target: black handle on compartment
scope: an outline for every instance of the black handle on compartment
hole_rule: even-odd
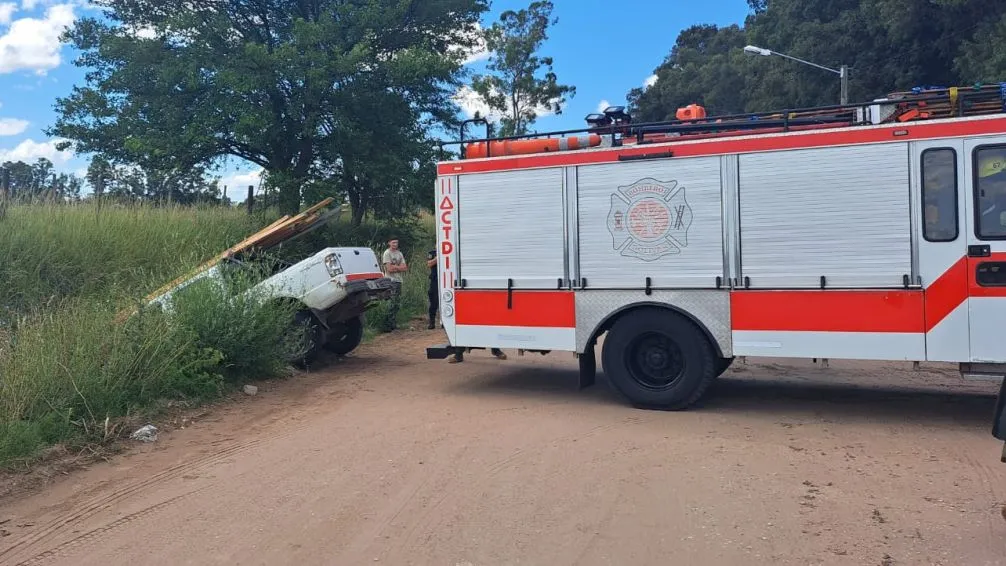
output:
[[[633,161],[655,159],[670,158],[674,156],[673,151],[665,151],[663,152],[659,152],[630,155],[618,155],[618,161]]]

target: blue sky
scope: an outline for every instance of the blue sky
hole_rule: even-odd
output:
[[[623,105],[626,92],[644,84],[669,51],[680,30],[696,23],[741,24],[748,12],[746,0],[705,0],[697,3],[680,0],[553,0],[558,21],[541,53],[552,56],[560,82],[577,86],[577,93],[559,116],[540,117],[536,127],[539,131],[581,127],[584,115],[596,111],[602,102]],[[57,97],[68,95],[74,84],[82,83],[84,71],[71,65],[76,53],[57,42],[61,28],[92,12],[85,0],[0,0],[0,161],[21,159],[30,162],[42,156],[51,159],[61,171],[83,173],[89,158],[55,151],[55,141],[46,137],[43,131],[55,121],[53,105]],[[223,183],[236,188],[257,182],[258,168],[233,159],[219,174]],[[483,25],[489,25],[503,10],[524,8],[530,0],[494,0],[492,9],[484,18]],[[475,73],[485,63],[480,58],[468,66]]]

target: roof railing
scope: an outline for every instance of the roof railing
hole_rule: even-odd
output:
[[[886,98],[860,103],[799,108],[779,111],[720,115],[694,119],[631,123],[631,116],[620,114],[628,121],[606,125],[589,125],[583,128],[532,133],[510,136],[490,136],[490,123],[484,118],[467,119],[462,123],[459,140],[439,142],[440,148],[460,146],[461,159],[465,158],[466,148],[485,144],[485,157],[492,157],[493,142],[546,139],[587,134],[606,136],[610,146],[666,142],[681,138],[693,139],[702,135],[720,137],[773,132],[814,129],[902,122],[906,123],[935,119],[993,114],[1006,112],[1006,83],[992,85],[968,87],[919,87],[910,91],[892,93]],[[485,124],[486,137],[465,139],[467,126],[474,123]],[[666,138],[652,139],[666,133]]]

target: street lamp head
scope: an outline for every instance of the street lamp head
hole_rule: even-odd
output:
[[[752,45],[748,45],[744,47],[744,52],[750,54],[765,56],[771,56],[773,52],[771,50],[758,47]]]

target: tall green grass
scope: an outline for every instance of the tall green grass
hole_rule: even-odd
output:
[[[54,205],[16,205],[9,207],[0,222],[0,309],[23,311],[69,297],[83,297],[103,300],[116,299],[126,296],[139,296],[193,267],[203,260],[227,248],[266,223],[268,218],[250,216],[237,209],[130,206],[106,206],[100,209],[93,205],[62,206]]]
[[[123,323],[114,320],[117,312],[276,219],[268,210],[251,217],[241,209],[128,206],[11,205],[0,217],[0,465],[31,457],[44,447],[57,443],[79,444],[108,441],[118,435],[128,418],[148,411],[164,399],[182,399],[197,402],[217,396],[235,382],[278,375],[285,371],[285,333],[293,313],[287,306],[259,302],[253,297],[234,299],[213,285],[193,285],[177,296],[171,314],[147,308]],[[426,311],[428,273],[424,255],[434,244],[432,217],[407,217],[397,222],[368,222],[358,228],[341,219],[278,251],[294,262],[329,246],[370,246],[380,255],[390,237],[398,237],[411,265],[403,286],[399,324]],[[366,316],[370,334],[382,324],[387,305],[382,305]]]

